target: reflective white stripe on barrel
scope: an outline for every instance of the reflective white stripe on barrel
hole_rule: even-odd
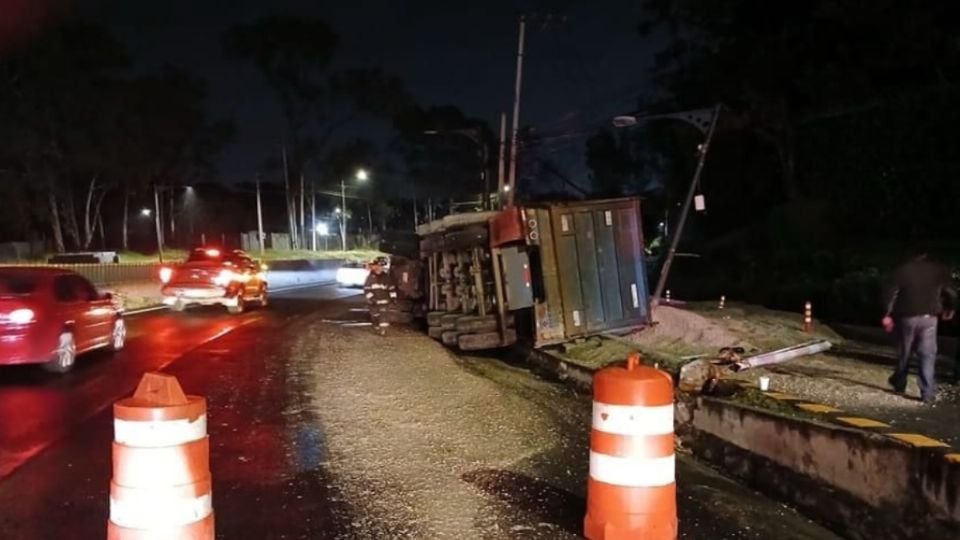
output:
[[[155,494],[149,491],[143,490],[134,498],[129,496],[122,500],[110,498],[110,521],[119,526],[136,529],[164,529],[187,525],[205,518],[212,513],[212,494],[207,494],[192,498],[169,497]]]
[[[593,401],[593,429],[607,433],[630,436],[644,436],[672,434],[674,430],[674,405],[647,406],[614,405]]]
[[[207,419],[205,414],[192,421],[186,419],[159,421],[129,421],[115,418],[114,423],[116,442],[130,446],[143,448],[150,447],[174,446],[204,438],[207,433]]]
[[[674,483],[675,475],[675,455],[655,458],[626,458],[607,455],[590,451],[589,464],[589,474],[594,480],[614,485],[628,487],[656,487],[669,485]]]

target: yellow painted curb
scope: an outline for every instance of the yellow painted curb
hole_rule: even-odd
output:
[[[810,412],[819,413],[824,413],[839,412],[840,409],[826,405],[813,403],[798,403],[796,407]]]
[[[911,433],[890,433],[889,436],[908,443],[916,447],[949,447],[950,445],[941,441],[919,434]]]
[[[802,398],[797,397],[789,394],[778,392],[770,391],[763,394],[774,399],[782,400],[787,401],[802,401]]]
[[[885,428],[890,426],[888,424],[867,418],[857,417],[837,417],[836,420],[851,425],[862,428]]]

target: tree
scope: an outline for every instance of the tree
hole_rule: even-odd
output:
[[[474,196],[481,191],[479,176],[481,166],[491,175],[493,161],[496,157],[495,145],[491,144],[495,138],[484,121],[466,116],[458,107],[446,105],[428,108],[410,107],[403,111],[393,120],[397,135],[392,146],[403,158],[407,174],[411,178],[415,192],[424,200],[429,195],[436,198],[448,198]],[[488,162],[482,163],[478,153],[478,143],[488,146]],[[496,186],[496,180],[491,177],[491,185]]]
[[[45,219],[50,226],[56,249],[65,250],[64,229],[74,245],[82,245],[75,206],[74,185],[78,177],[74,172],[87,163],[90,138],[95,138],[105,104],[100,97],[113,72],[127,64],[126,54],[121,44],[103,27],[81,24],[72,24],[58,27],[49,35],[2,59],[0,86],[0,130],[4,131],[2,139],[12,143],[0,149],[13,172],[11,176],[25,185],[35,203],[43,202],[47,209]]]
[[[757,0],[647,0],[644,5],[651,17],[639,27],[646,36],[663,29],[669,36],[669,44],[658,54],[654,70],[656,79],[670,100],[664,106],[685,109],[721,102],[728,106],[728,116],[738,116],[740,123],[772,148],[776,156],[783,193],[789,200],[802,196],[805,190],[798,176],[798,130],[805,125],[878,107],[900,96],[939,90],[954,84],[960,57],[951,22],[960,14],[954,2],[919,7],[894,0],[882,0],[865,9],[859,3],[830,0],[786,3]]]
[[[44,208],[44,212],[20,214],[17,218],[23,228],[40,223],[50,228],[56,250],[89,248],[98,232],[104,239],[103,214],[109,195],[119,188],[123,191],[123,247],[127,247],[126,223],[130,195],[157,183],[184,183],[209,173],[212,158],[222,147],[230,133],[229,122],[209,122],[205,117],[203,83],[172,67],[155,74],[125,78],[126,54],[121,44],[104,28],[91,25],[68,24],[0,60],[0,138],[10,143],[0,146],[0,175],[17,187],[9,192],[19,195],[27,208]]]

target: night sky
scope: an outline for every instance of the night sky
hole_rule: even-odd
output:
[[[172,0],[160,2],[132,2],[128,0],[105,0],[85,3],[78,16],[109,25],[127,45],[138,68],[153,69],[166,64],[182,67],[208,80],[210,116],[232,118],[240,130],[220,163],[220,179],[231,182],[248,179],[279,139],[281,121],[273,97],[251,64],[224,59],[220,38],[229,27],[271,14],[301,14],[325,19],[340,36],[334,67],[376,67],[400,76],[422,106],[450,104],[460,107],[467,115],[485,119],[496,132],[499,112],[511,110],[519,13],[540,14],[540,19],[528,25],[521,122],[542,130],[574,132],[625,110],[633,110],[638,94],[650,90],[648,69],[654,47],[635,31],[641,15],[637,0],[606,0],[602,2],[528,2],[496,1],[477,2],[360,0],[337,2],[231,0],[227,2]],[[342,135],[364,135],[383,140],[389,136],[389,125],[357,124]],[[582,155],[582,139],[569,138],[556,141],[550,150],[558,154]],[[552,13],[554,21],[545,26],[543,15]],[[558,23],[556,17],[566,17],[566,23]]]

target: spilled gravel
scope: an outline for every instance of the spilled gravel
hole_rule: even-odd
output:
[[[301,403],[322,426],[324,467],[350,510],[351,522],[326,538],[419,538],[554,539],[579,538],[584,513],[590,416],[590,401],[565,387],[538,378],[525,369],[487,356],[460,357],[415,331],[396,329],[382,339],[368,329],[327,320],[319,320],[299,333],[292,344],[291,375],[307,395]],[[767,500],[683,456],[678,459],[678,496],[681,538],[698,539],[828,539],[836,537],[788,508]]]
[[[495,382],[458,367],[448,350],[412,331],[396,330],[383,339],[367,330],[320,323],[298,339],[293,353],[301,362],[302,376],[312,382],[312,411],[323,424],[329,460],[328,467],[355,511],[349,538],[574,538],[556,524],[543,521],[534,513],[504,511],[496,496],[523,498],[549,497],[554,493],[526,475],[516,465],[559,449],[559,455],[568,452],[566,435],[555,429],[548,409],[505,390]],[[581,518],[571,511],[572,524]]]

